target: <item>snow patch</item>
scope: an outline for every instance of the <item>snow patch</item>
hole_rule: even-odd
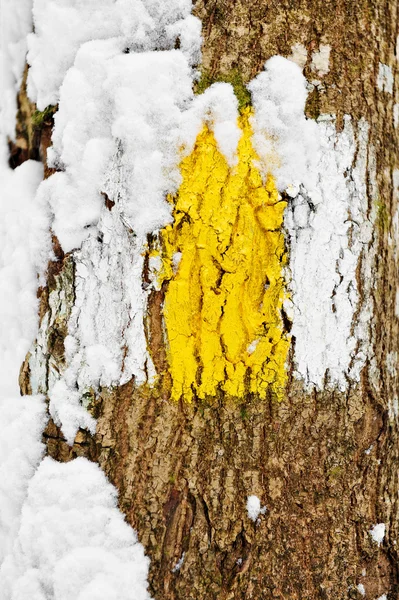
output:
[[[392,172],[393,198],[396,208],[392,216],[390,230],[388,236],[388,244],[392,247],[395,260],[399,262],[399,197],[399,169],[395,168]]]
[[[1,414],[0,427],[0,565],[10,551],[18,532],[22,507],[26,497],[29,481],[32,476],[44,453],[45,448],[41,441],[41,435],[47,420],[46,407],[43,397],[39,396],[10,397],[4,396],[0,391],[0,410]],[[0,575],[0,590],[1,588],[1,579]]]
[[[251,495],[247,497],[247,502],[246,506],[247,510],[248,518],[255,522],[256,522],[259,516],[265,514],[267,509],[266,506],[261,507],[261,503],[259,498],[255,495]]]
[[[360,257],[366,254],[368,246],[372,239],[372,222],[366,217],[368,205],[366,183],[368,125],[362,119],[355,130],[349,117],[345,117],[343,132],[336,134],[334,119],[323,120],[316,125],[321,150],[315,172],[318,180],[313,188],[303,187],[286,211],[285,224],[290,236],[291,247],[289,268],[292,276],[293,320],[292,335],[296,338],[295,359],[297,374],[305,380],[306,384],[321,388],[325,383],[325,376],[328,372],[328,384],[346,389],[348,376],[358,382],[369,352],[369,324],[372,313],[371,298],[364,303],[353,328],[353,319],[358,307],[359,297],[356,274]],[[371,265],[365,261],[363,268],[371,270]]]
[[[138,384],[153,380],[155,373],[147,348],[144,320],[149,290],[142,287],[143,258],[149,233],[155,232],[171,221],[171,206],[165,197],[176,192],[181,182],[179,164],[183,156],[191,152],[198,134],[206,123],[212,129],[219,147],[231,165],[236,163],[236,148],[241,133],[237,123],[238,103],[231,86],[224,83],[216,83],[196,98],[192,89],[195,76],[193,65],[198,58],[201,42],[199,21],[189,14],[191,2],[177,0],[167,7],[159,2],[148,2],[130,14],[129,39],[124,34],[108,39],[89,39],[94,36],[107,37],[126,10],[125,2],[101,2],[86,13],[70,0],[60,0],[48,7],[48,0],[36,0],[35,20],[39,25],[30,40],[32,67],[31,91],[42,95],[41,106],[59,99],[52,139],[53,145],[48,152],[49,164],[60,170],[41,184],[38,195],[41,201],[48,204],[52,213],[52,228],[65,252],[74,251],[76,289],[67,342],[67,368],[61,379],[50,382],[50,411],[56,423],[61,425],[69,444],[80,426],[94,431],[94,421],[81,408],[82,397],[88,389],[122,384],[134,377]],[[79,19],[93,17],[93,23],[82,28],[81,33],[60,30],[69,48],[61,57],[62,47],[55,50],[53,67],[58,77],[52,77],[50,68],[42,81],[34,74],[41,73],[40,58],[46,57],[59,39],[49,27],[46,6],[61,28],[69,13],[73,23],[78,9]],[[96,11],[101,5],[113,12],[108,25],[96,26]],[[37,366],[45,362],[39,356],[35,356]],[[177,37],[180,41],[180,50],[174,49]]]
[[[78,0],[35,0],[33,10],[35,32],[28,37],[28,61],[31,66],[28,79],[28,91],[31,99],[36,102],[39,110],[44,110],[45,106],[57,104],[60,100],[59,91],[68,70],[74,63],[75,56],[84,43],[93,40],[105,40],[116,39],[121,51],[137,53],[174,48],[177,39],[180,39],[180,49],[191,65],[199,60],[201,40],[201,22],[191,15],[191,0],[171,0],[166,5],[163,1],[100,0],[85,2]]]
[[[363,584],[360,583],[356,586],[358,591],[362,596],[364,596],[366,595],[365,588]]]
[[[368,219],[367,164],[371,170],[373,161],[368,152],[369,125],[362,118],[356,126],[346,115],[342,132],[336,133],[334,116],[322,114],[317,123],[304,117],[304,111],[307,94],[306,81],[298,66],[281,57],[274,57],[265,63],[265,70],[249,84],[255,110],[253,119],[254,143],[264,178],[270,171],[276,178],[279,190],[285,191],[291,199],[285,214],[285,224],[290,240],[290,261],[286,279],[291,280],[293,325],[291,334],[296,338],[295,352],[296,374],[309,386],[324,387],[326,373],[330,385],[345,389],[349,378],[357,382],[370,350],[369,324],[373,308],[369,290],[365,289],[366,300],[358,314],[355,327],[352,322],[358,309],[359,295],[356,276],[359,260],[363,259],[364,281],[371,282],[372,255],[368,248],[372,240],[373,214]]]
[[[5,140],[0,140],[0,177],[1,181],[0,200],[1,217],[0,222],[0,288],[3,292],[0,297],[0,376],[2,395],[19,395],[18,377],[20,367],[37,332],[37,322],[38,300],[36,294],[38,283],[37,274],[45,271],[50,250],[50,241],[48,233],[48,219],[45,209],[35,198],[35,192],[43,174],[42,164],[34,161],[27,161],[12,171],[7,164],[7,154]]]
[[[0,11],[0,91],[0,131],[11,139],[15,139],[15,118],[17,110],[17,93],[21,85],[27,49],[26,37],[32,30],[32,0],[2,0]]]
[[[68,463],[58,463],[50,458],[45,458],[30,482],[27,499],[23,508],[18,538],[11,553],[3,563],[0,572],[0,600],[25,600],[30,597],[40,600],[51,597],[60,600],[73,600],[81,597],[87,600],[150,600],[146,580],[149,563],[135,533],[125,521],[117,506],[117,494],[115,489],[107,480],[99,467],[83,458],[78,458]]]
[[[7,164],[7,149],[4,134],[0,125],[0,177],[1,181],[0,198],[0,288],[2,292],[0,299],[0,514],[0,565],[10,551],[19,529],[21,509],[27,492],[28,483],[45,451],[40,437],[47,420],[45,404],[41,396],[20,396],[18,381],[20,368],[37,332],[37,321],[38,301],[36,295],[39,274],[43,271],[47,261],[46,245],[48,220],[45,212],[35,199],[35,192],[42,175],[42,166],[35,162],[29,161],[12,171]]]
[[[181,182],[179,166],[182,155],[190,152],[203,125],[207,123],[214,131],[219,147],[231,164],[235,164],[237,145],[240,133],[237,123],[237,100],[230,85],[222,83],[214,84],[203,94],[195,98],[192,89],[194,73],[187,58],[181,50],[124,53],[119,39],[89,41],[78,50],[74,64],[67,73],[60,90],[60,101],[52,137],[53,145],[48,154],[50,165],[62,170],[43,182],[40,193],[50,206],[54,216],[52,226],[64,250],[69,251],[79,247],[92,231],[94,235],[104,201],[102,194],[113,177],[119,178],[112,183],[117,189],[121,218],[141,241],[149,233],[162,227],[171,221],[171,208],[164,196],[176,192]],[[118,155],[118,165],[115,173],[114,155]]]
[[[374,542],[378,544],[378,547],[383,542],[385,535],[386,527],[384,523],[379,523],[375,525],[368,532],[372,538]]]
[[[278,190],[283,191],[290,185],[314,187],[312,173],[316,170],[318,147],[317,124],[306,119],[304,112],[307,95],[306,81],[299,67],[291,61],[280,56],[274,56],[265,63],[264,70],[248,85],[254,108],[254,115],[251,120],[253,131],[253,143],[260,160],[260,168],[265,177],[271,172],[275,176]]]

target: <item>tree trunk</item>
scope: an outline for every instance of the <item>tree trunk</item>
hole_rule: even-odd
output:
[[[249,0],[236,2],[198,0],[193,11],[203,23],[202,75],[197,92],[216,81],[231,82],[242,105],[247,105],[245,85],[261,72],[265,61],[277,53],[301,63],[310,88],[305,112],[310,120],[328,114],[336,115],[336,141],[345,126],[345,115],[351,115],[357,145],[354,161],[360,153],[360,119],[369,123],[366,174],[368,213],[378,212],[372,235],[359,258],[356,274],[359,298],[352,330],[366,303],[373,306],[370,322],[366,324],[372,350],[362,368],[359,382],[348,376],[345,386],[332,385],[326,372],[323,389],[305,384],[295,373],[295,338],[291,342],[284,383],[268,386],[265,393],[245,381],[234,395],[220,385],[214,393],[202,393],[196,382],[191,385],[194,397],[189,399],[174,391],[166,339],[169,325],[164,317],[174,274],[167,275],[149,292],[145,318],[146,339],[159,381],[153,385],[131,380],[118,387],[102,387],[85,393],[85,402],[98,424],[94,436],[81,428],[72,447],[52,420],[43,434],[49,455],[62,462],[81,455],[97,461],[119,492],[119,504],[151,558],[150,591],[155,599],[271,599],[360,598],[364,588],[367,598],[398,598],[398,451],[397,377],[398,308],[395,315],[398,268],[398,189],[394,171],[398,168],[396,114],[398,59],[397,53],[398,5],[392,0],[348,0],[280,2]],[[21,369],[21,392],[47,391],[53,377],[67,368],[64,344],[76,297],[80,250],[64,254],[54,236],[55,260],[49,264],[47,287],[40,289],[40,335]],[[21,89],[18,137],[28,136],[32,157],[36,151],[45,162],[52,124],[52,115],[33,132],[25,132],[31,109]],[[142,276],[144,286],[150,285],[151,257],[161,241],[155,235],[149,238]],[[265,508],[249,519],[246,498],[256,495]],[[384,523],[387,529],[381,545],[369,533],[377,523]],[[289,340],[290,319],[285,315],[282,338]],[[328,45],[332,49],[327,70],[321,56]],[[112,216],[113,202],[104,191],[105,209]],[[292,251],[288,235],[280,259]],[[392,91],[388,72],[395,76]],[[285,236],[281,222],[278,235]]]

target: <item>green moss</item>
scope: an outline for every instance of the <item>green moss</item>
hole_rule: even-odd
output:
[[[328,477],[331,479],[338,479],[342,474],[342,466],[341,468],[338,464],[330,469],[328,473]]]
[[[201,74],[200,79],[196,82],[194,90],[197,95],[204,93],[206,89],[212,85],[216,80],[211,77],[209,73],[205,70],[202,70]]]
[[[241,405],[240,408],[240,413],[242,420],[246,421],[247,419],[248,421],[249,416],[247,407],[245,405]]]
[[[57,109],[57,107],[52,105],[48,105],[43,111],[35,110],[31,118],[32,122],[32,126],[36,129],[41,129],[45,123],[51,123],[53,116]]]
[[[195,94],[201,94],[214,83],[219,82],[223,82],[231,84],[238,101],[239,110],[241,111],[246,107],[251,105],[251,96],[244,82],[241,74],[238,69],[232,69],[231,71],[225,74],[219,75],[216,77],[212,77],[208,71],[202,70],[200,78],[195,87]]]

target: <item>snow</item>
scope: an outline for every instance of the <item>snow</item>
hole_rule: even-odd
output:
[[[0,9],[0,131],[11,139],[15,139],[15,119],[17,108],[16,95],[21,83],[25,64],[25,59],[27,47],[26,36],[32,29],[32,0],[2,0]]]
[[[47,255],[49,251],[48,220],[45,208],[35,198],[35,191],[42,177],[42,164],[29,160],[13,171],[6,164],[6,151],[5,142],[1,143],[0,176],[2,184],[0,194],[0,208],[2,216],[0,223],[0,289],[7,292],[0,295],[0,354],[2,358],[0,362],[0,379],[3,393],[12,395],[19,394],[18,381],[19,369],[34,338],[37,330],[37,316],[38,302],[36,294],[38,282],[36,273],[44,273]]]
[[[150,232],[162,227],[171,220],[171,209],[165,198],[166,194],[176,192],[181,181],[179,166],[183,150],[190,151],[205,121],[213,128],[218,145],[233,164],[240,131],[237,125],[237,101],[230,85],[221,83],[215,84],[199,97],[195,98],[192,89],[194,74],[183,52],[179,50],[124,54],[119,39],[89,41],[78,50],[74,65],[68,71],[61,87],[59,109],[55,116],[55,125],[49,159],[52,165],[63,169],[43,183],[41,193],[50,205],[54,216],[52,227],[66,252],[79,247],[98,223],[104,200],[100,193],[118,180],[115,192],[118,196],[121,215],[125,223],[141,240]],[[78,112],[75,106],[82,106],[86,109]],[[118,156],[118,163],[115,167],[114,156]]]
[[[1,390],[0,405],[1,416],[0,425],[0,565],[10,550],[19,529],[20,515],[27,491],[28,483],[41,459],[44,452],[44,447],[40,440],[42,431],[47,419],[45,404],[41,396],[4,396]]]
[[[60,99],[59,92],[67,71],[73,64],[79,49],[87,42],[94,40],[110,40],[116,37],[121,50],[128,49],[132,52],[144,52],[174,47],[176,39],[180,38],[180,48],[190,64],[197,62],[200,55],[200,22],[191,15],[191,0],[171,0],[166,4],[159,0],[115,0],[34,0],[33,12],[35,32],[28,37],[28,61],[31,66],[28,81],[28,91],[32,100],[36,102],[39,110],[44,110],[45,106],[57,104]]]
[[[202,94],[196,97],[191,108],[186,114],[184,123],[186,154],[190,151],[193,146],[198,131],[202,128],[205,122],[211,130],[213,130],[219,149],[231,167],[237,163],[236,148],[241,135],[241,131],[237,125],[238,109],[238,102],[231,85],[224,83],[216,83],[211,86]]]
[[[0,572],[0,600],[24,600],[28,597],[43,600],[50,597],[59,600],[149,600],[146,580],[149,563],[134,532],[127,524],[117,507],[117,495],[115,489],[107,480],[99,467],[83,458],[78,458],[68,463],[62,464],[45,457],[30,482],[17,539],[10,554],[3,563]]]
[[[53,228],[65,251],[79,247],[91,229],[97,224],[104,201],[100,194],[106,184],[104,173],[118,147],[122,149],[120,167],[124,182],[118,191],[121,196],[121,207],[126,223],[131,224],[137,236],[141,236],[170,222],[170,208],[164,198],[166,193],[174,191],[179,184],[178,159],[178,144],[168,140],[178,128],[182,107],[191,94],[191,79],[188,64],[181,52],[123,54],[117,40],[88,42],[79,50],[74,67],[70,69],[61,88],[60,109],[56,115],[53,138],[52,165],[62,165],[65,171],[52,176],[43,188],[54,213]],[[76,111],[76,105],[89,107],[88,111]],[[157,100],[152,102],[153,94]]]
[[[286,214],[285,222],[291,241],[290,260],[291,284],[293,299],[293,323],[292,334],[296,339],[295,354],[296,370],[306,383],[321,388],[324,384],[327,371],[330,385],[345,389],[348,377],[359,382],[361,370],[370,351],[368,325],[372,312],[371,301],[364,304],[357,317],[357,323],[353,329],[353,319],[358,306],[359,297],[356,275],[359,260],[372,238],[372,227],[367,215],[366,165],[367,161],[368,126],[364,121],[360,121],[356,132],[350,119],[346,117],[343,131],[337,135],[333,119],[318,122],[318,135],[322,149],[316,171],[318,178],[317,185],[308,193],[305,186],[292,202]]]
[[[86,40],[92,37],[104,38],[112,34],[92,24],[71,39],[67,17],[70,10],[72,22],[77,8],[73,2],[56,2],[48,7],[58,25],[54,31],[47,26],[46,3],[42,0],[35,3],[36,33],[30,38],[31,82],[30,92],[33,98],[49,94],[59,102],[52,138],[53,145],[48,152],[49,163],[60,170],[40,185],[38,196],[52,210],[51,226],[65,252],[73,251],[76,268],[76,296],[69,326],[67,368],[59,381],[50,379],[50,412],[70,444],[79,426],[94,430],[94,420],[80,408],[80,400],[87,389],[124,384],[134,376],[138,384],[153,380],[155,373],[149,353],[143,323],[150,289],[143,290],[141,278],[147,235],[162,228],[171,221],[171,207],[165,197],[176,192],[181,182],[179,164],[183,156],[191,151],[198,134],[206,123],[214,132],[217,143],[231,165],[236,163],[236,146],[241,133],[237,123],[238,103],[231,86],[224,83],[213,84],[202,96],[195,97],[192,89],[196,73],[192,67],[198,59],[201,42],[199,21],[189,14],[191,3],[176,1],[166,8],[161,2],[136,3],[132,15],[128,41],[123,31],[119,37]],[[51,48],[57,78],[52,78],[50,69],[43,71],[36,51],[47,59]],[[109,27],[126,13],[126,6],[119,0],[113,6]],[[62,47],[53,49],[57,27],[69,44],[61,62]],[[98,6],[111,6],[105,2],[85,7],[95,16]],[[114,204],[111,212],[105,205],[105,197]],[[177,35],[181,41],[179,50],[174,49]],[[50,97],[39,101],[40,107],[51,101]],[[35,356],[36,365],[45,363],[39,356]],[[79,9],[80,18],[88,15]],[[36,377],[39,388],[42,377]],[[36,75],[44,73],[43,81]]]
[[[47,458],[37,468],[44,451],[41,435],[47,419],[46,407],[41,396],[19,396],[18,381],[19,368],[37,332],[37,274],[43,271],[49,255],[48,216],[35,191],[42,176],[42,165],[28,161],[13,171],[5,165],[6,149],[3,143],[0,172],[2,183],[0,198],[2,217],[0,224],[0,287],[7,292],[0,299],[0,369],[1,373],[0,408],[2,416],[0,428],[0,599],[24,600],[28,597],[45,600],[50,594],[56,600],[145,599],[149,598],[146,588],[148,563],[132,529],[125,523],[116,505],[116,490],[108,483],[98,467],[81,458],[64,465]]]
[[[51,597],[57,600],[148,599],[147,582],[148,562],[133,530],[125,523],[116,503],[116,490],[108,483],[98,467],[81,458],[64,465],[47,458],[40,463],[44,452],[41,436],[48,417],[45,401],[41,395],[20,397],[18,382],[19,369],[36,336],[40,336],[45,324],[38,331],[38,310],[37,287],[44,282],[43,274],[51,256],[50,223],[56,220],[51,200],[48,193],[51,186],[44,182],[36,193],[44,171],[40,163],[28,161],[13,171],[7,166],[6,134],[13,138],[16,106],[15,96],[20,84],[25,61],[26,36],[32,27],[31,1],[1,2],[0,99],[0,178],[2,183],[0,194],[0,287],[5,291],[0,300],[0,408],[2,416],[0,424],[0,599],[24,600],[28,597],[43,600]],[[56,99],[64,76],[72,65],[81,42],[91,39],[98,27],[108,37],[113,26],[117,27],[118,41],[104,40],[99,50],[112,53],[117,45],[119,55],[132,25],[126,1],[109,2],[110,20],[105,19],[100,2],[45,2],[38,0],[34,3],[35,31],[29,38],[31,68],[28,88],[41,109]],[[88,133],[66,123],[63,140],[73,137],[66,156],[67,167],[64,182],[71,197],[71,205],[62,207],[66,221],[72,209],[77,211],[75,221],[85,226],[96,220],[99,212],[93,190],[99,173],[106,171],[107,161],[116,144],[112,131],[119,115],[117,108],[105,124],[88,120],[92,130]],[[139,2],[135,6],[147,18],[144,46],[155,31],[173,45],[177,35],[181,37],[181,52],[188,65],[194,64],[199,51],[194,45],[200,24],[189,14],[191,3],[182,1],[166,8],[157,2],[148,2],[146,10]],[[54,384],[52,399],[61,415],[54,414],[57,421],[88,427],[94,433],[95,423],[81,405],[79,395],[68,380],[61,379]],[[93,93],[93,102],[85,107],[99,118],[98,102],[111,99],[105,94],[95,95],[102,81],[98,78],[89,88],[76,89],[74,99],[90,100],[86,93]],[[32,371],[31,383],[33,388],[38,384],[45,361],[43,356],[36,359],[39,372]],[[93,370],[97,360],[93,346],[87,354]],[[72,246],[77,239],[76,231],[67,231],[68,242],[74,235]],[[80,192],[79,201],[72,205],[75,188]],[[77,177],[81,160],[84,166],[82,178]],[[66,426],[67,437],[73,441],[74,433]],[[128,42],[128,47],[138,43],[138,37]],[[93,78],[101,69],[101,63],[97,71],[93,68]],[[115,6],[119,11],[119,22],[115,15]],[[66,349],[71,353],[73,344]]]
[[[254,146],[260,158],[260,167],[265,176],[270,172],[275,176],[279,191],[285,190],[289,185],[304,185],[308,188],[314,185],[312,173],[316,172],[318,145],[317,124],[305,118],[304,112],[307,95],[306,80],[298,66],[291,61],[280,56],[274,56],[265,63],[264,70],[247,86],[251,94],[255,114],[252,120]]]
[[[49,407],[49,411],[54,421],[58,426],[62,426],[62,432],[68,444],[73,445],[76,434],[79,428],[90,430],[90,433],[94,434],[96,429],[96,421],[81,404],[81,392],[68,386],[64,378],[56,382],[54,386],[49,393],[50,400]]]
[[[305,119],[304,111],[307,94],[306,81],[299,67],[290,60],[274,56],[266,62],[264,71],[249,84],[255,111],[252,121],[254,132],[254,141],[264,178],[270,170],[275,177],[280,191],[286,190],[291,199],[285,214],[285,222],[290,244],[290,258],[287,276],[292,294],[292,305],[285,307],[293,319],[292,334],[295,338],[295,375],[303,380],[307,387],[324,388],[326,372],[330,386],[345,390],[349,379],[359,382],[361,370],[371,352],[369,324],[372,313],[371,286],[371,254],[367,247],[372,241],[373,214],[368,219],[367,178],[367,165],[369,161],[370,179],[376,181],[371,172],[373,161],[368,155],[369,126],[362,118],[356,125],[346,115],[343,131],[337,134],[333,115],[322,115],[317,122]],[[359,293],[357,287],[356,271],[361,257],[365,258],[363,266],[364,291],[366,300],[358,312]],[[357,311],[357,323],[352,322]]]
[[[365,588],[363,584],[359,583],[357,586],[357,589],[362,596],[365,596],[366,592],[365,593]]]
[[[246,506],[247,510],[248,518],[255,522],[256,522],[259,516],[265,514],[267,509],[266,506],[261,507],[261,503],[259,498],[255,495],[251,495],[247,497],[247,502]]]
[[[370,537],[371,536],[373,540],[373,541],[377,543],[379,547],[379,545],[384,541],[386,527],[384,523],[379,523],[375,525],[369,530]]]
[[[25,498],[29,480],[32,476],[42,456],[44,448],[41,442],[41,434],[47,420],[45,404],[41,396],[20,396],[18,381],[20,367],[37,331],[37,273],[42,272],[44,266],[48,220],[45,211],[35,199],[35,192],[42,175],[42,165],[29,160],[13,171],[7,166],[7,149],[3,135],[0,139],[0,211],[2,216],[0,220],[0,288],[2,292],[0,299],[0,415],[0,565],[9,552],[18,531],[22,506]]]
[[[399,238],[399,169],[395,168],[392,171],[393,199],[396,206],[392,215],[390,229],[388,235],[388,244],[392,249],[394,256],[395,260],[399,262],[399,246],[398,242]]]

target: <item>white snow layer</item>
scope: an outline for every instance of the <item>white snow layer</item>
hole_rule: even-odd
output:
[[[11,549],[19,528],[21,511],[26,495],[28,484],[43,454],[41,434],[46,421],[46,412],[43,398],[39,396],[20,396],[18,381],[20,367],[34,339],[37,329],[37,272],[41,270],[43,259],[42,244],[46,245],[47,227],[48,223],[45,212],[35,199],[35,191],[42,177],[42,166],[30,160],[13,171],[7,166],[7,148],[3,134],[0,138],[0,288],[2,292],[0,296],[0,512],[0,565]],[[0,576],[0,590],[3,582]]]
[[[298,186],[302,183],[306,188],[315,187],[317,177],[317,162],[319,155],[318,128],[314,121],[306,119],[304,112],[307,95],[306,80],[302,74],[300,67],[290,60],[279,56],[274,56],[265,63],[264,70],[248,85],[255,113],[252,120],[254,146],[260,159],[260,167],[265,176],[270,172],[275,176],[278,188],[281,192],[290,186]]]
[[[216,83],[198,98],[193,93],[194,63],[200,57],[201,23],[190,14],[191,2],[176,0],[166,6],[159,2],[103,2],[87,5],[88,15],[71,1],[49,3],[37,0],[34,9],[36,30],[30,41],[31,78],[29,91],[42,108],[49,102],[59,101],[49,157],[50,164],[61,169],[41,184],[39,198],[49,205],[52,213],[52,227],[65,252],[73,250],[76,263],[76,297],[66,343],[68,369],[50,390],[50,412],[71,444],[79,426],[94,429],[95,423],[80,406],[80,399],[87,389],[121,384],[135,377],[138,384],[153,378],[154,370],[147,349],[143,323],[149,289],[143,291],[141,277],[147,234],[156,231],[171,221],[171,206],[166,200],[166,194],[176,192],[181,181],[179,166],[182,156],[191,150],[205,122],[212,128],[219,146],[231,165],[235,164],[237,143],[241,133],[237,124],[238,104],[231,85]],[[70,12],[73,24],[78,10],[79,19],[93,15],[93,23],[83,27],[80,37],[66,26]],[[63,44],[58,47],[59,38],[49,26],[48,9],[68,40],[68,52],[62,53]],[[101,6],[106,10],[108,33],[95,22]],[[111,212],[104,206],[105,197],[114,204]],[[46,58],[46,70],[40,67],[39,55]],[[47,61],[54,61],[54,78]],[[181,49],[173,49],[178,36]],[[130,21],[120,25],[127,13]]]
[[[289,278],[292,295],[292,307],[287,303],[287,311],[293,319],[292,335],[295,340],[296,375],[304,380],[308,386],[323,387],[327,375],[329,385],[345,389],[349,380],[358,381],[369,351],[369,334],[368,325],[372,312],[371,300],[367,300],[358,312],[359,293],[356,274],[360,257],[367,256],[367,248],[372,239],[372,223],[367,217],[368,207],[366,176],[369,127],[363,119],[355,126],[347,115],[342,133],[337,133],[333,116],[324,115],[317,123],[304,117],[306,97],[306,81],[299,67],[292,62],[281,57],[274,57],[265,63],[265,70],[249,84],[255,110],[253,119],[254,141],[264,176],[271,170],[275,177],[280,191],[286,190],[291,198],[285,217],[285,226],[288,232],[290,244]],[[367,282],[372,282],[370,260],[363,263],[364,289],[367,298]],[[357,312],[356,326],[353,318]]]
[[[0,245],[0,366],[0,565],[11,550],[19,528],[22,507],[26,496],[29,481],[41,459],[44,450],[41,440],[41,434],[46,421],[45,406],[42,396],[20,396],[18,378],[20,367],[37,333],[37,274],[42,271],[45,261],[48,221],[45,210],[35,198],[35,193],[43,174],[42,165],[29,161],[12,171],[8,165],[8,153],[6,137],[15,138],[16,95],[20,85],[25,64],[26,46],[26,37],[32,26],[32,0],[1,0],[0,8]],[[2,587],[2,579],[0,575],[0,591]]]
[[[226,84],[215,84],[202,96],[195,98],[192,90],[193,72],[185,55],[181,50],[124,54],[120,39],[88,41],[78,51],[74,65],[68,72],[61,87],[59,109],[55,116],[55,125],[49,158],[52,165],[62,169],[43,183],[41,192],[48,200],[54,214],[53,229],[65,251],[78,248],[97,224],[104,201],[101,194],[109,180],[117,175],[117,191],[121,218],[141,241],[148,233],[165,226],[171,219],[171,209],[164,196],[177,190],[181,180],[179,165],[183,150],[190,151],[205,120],[213,127],[220,147],[233,163],[240,131],[237,126],[237,102],[231,87]],[[113,157],[119,155],[118,172],[114,172]]]
[[[48,246],[48,220],[45,209],[35,197],[36,189],[42,178],[43,170],[40,163],[29,160],[13,171],[7,166],[7,152],[5,140],[0,139],[0,209],[1,213],[0,226],[0,288],[2,292],[0,299],[0,377],[3,395],[19,395],[18,376],[20,367],[37,332],[37,316],[38,302],[36,294],[38,284],[37,273],[42,272],[47,262]]]
[[[33,12],[35,28],[35,32],[29,36],[28,43],[29,48],[28,61],[31,66],[28,81],[28,89],[31,99],[36,102],[39,110],[43,110],[47,105],[58,104],[60,87],[69,68],[73,65],[75,57],[80,47],[90,40],[108,40],[112,38],[118,38],[120,49],[128,49],[133,52],[141,52],[174,48],[176,38],[180,38],[180,47],[191,63],[198,61],[200,53],[200,22],[191,15],[191,0],[171,0],[166,3],[158,0],[34,0]]]
[[[27,35],[32,29],[32,0],[1,0],[0,9],[0,125],[0,131],[11,139],[15,139],[15,119],[17,108],[16,96],[21,83],[26,58],[27,44]]]
[[[36,396],[4,396],[1,392],[0,405],[1,416],[0,425],[0,565],[10,551],[18,533],[22,507],[26,497],[29,481],[41,459],[45,448],[41,442],[41,435],[47,419],[45,404],[42,397]],[[0,591],[2,586],[2,577],[0,571]]]
[[[0,575],[0,600],[25,600],[29,598],[36,600],[143,600],[150,600],[146,580],[149,562],[137,540],[135,532],[128,526],[117,507],[116,490],[107,480],[99,467],[83,458],[78,458],[68,463],[58,463],[50,458],[45,458],[30,482],[17,539],[11,552],[1,566]]]
[[[42,190],[35,196],[36,189],[44,174],[41,163],[28,161],[13,171],[7,165],[6,136],[14,137],[16,94],[21,82],[26,52],[26,36],[32,27],[32,1],[2,0],[0,6],[1,34],[0,57],[0,182],[0,287],[3,291],[0,301],[0,569],[0,600],[46,600],[51,597],[57,600],[148,599],[146,579],[149,564],[134,532],[124,521],[116,506],[116,490],[108,483],[98,467],[82,459],[63,465],[46,458],[38,467],[44,451],[41,435],[47,420],[46,406],[41,395],[20,397],[18,381],[19,369],[38,331],[38,303],[36,292],[51,252],[49,229],[50,219],[48,199]],[[67,38],[76,34],[76,23],[65,21],[63,29],[65,35],[57,38],[56,49],[62,65],[66,64],[61,52],[70,53],[71,47]],[[183,48],[187,47],[198,24],[189,17],[184,24],[173,23]],[[52,53],[40,67],[38,57],[32,70],[39,80],[41,68],[49,66]],[[51,10],[57,3],[36,2],[36,10]],[[86,27],[87,23],[81,20],[84,2],[76,2],[80,25]],[[169,31],[169,7],[165,12],[165,32]],[[80,410],[86,414],[79,402],[71,411]],[[104,17],[104,12],[97,12],[97,22]]]
[[[0,177],[2,184],[0,191],[0,288],[4,291],[0,299],[0,528],[0,600],[47,600],[52,597],[56,600],[148,600],[146,580],[149,562],[136,538],[135,532],[125,523],[116,503],[116,491],[97,466],[84,459],[78,459],[67,464],[60,464],[47,457],[38,467],[44,451],[41,435],[47,419],[46,408],[42,396],[19,396],[18,375],[20,366],[37,332],[37,272],[42,272],[49,255],[48,217],[35,192],[42,175],[42,164],[28,161],[13,171],[6,165],[6,146],[3,138],[1,148]]]

